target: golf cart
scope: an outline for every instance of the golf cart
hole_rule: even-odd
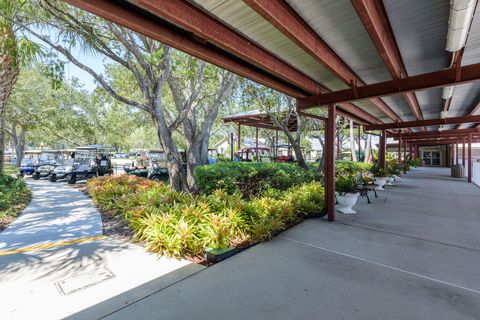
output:
[[[68,157],[62,159],[61,164],[55,168],[51,174],[50,173],[49,180],[51,182],[55,182],[59,180],[63,180],[66,179],[68,174],[72,172],[73,168],[74,158],[73,159],[75,152],[71,150]]]
[[[38,166],[34,170],[31,177],[35,180],[39,180],[40,178],[44,178],[49,177],[56,167],[60,165],[64,156],[64,152],[57,150],[42,150],[39,156],[38,161]]]
[[[236,161],[245,162],[253,162],[251,161],[260,162],[271,162],[271,152],[269,148],[259,147],[260,148],[252,147],[250,148],[243,148],[238,151],[238,155],[237,156]]]
[[[148,150],[133,162],[133,166],[124,166],[125,173],[129,175],[133,175],[149,179],[156,181],[168,181],[168,172],[166,164],[166,156],[164,151],[160,150]]]
[[[289,144],[279,144],[274,146],[275,154],[276,155],[274,161],[277,162],[285,162],[290,163],[295,162],[295,158],[292,154],[292,146]]]
[[[110,175],[114,173],[109,155],[112,147],[97,145],[90,145],[83,147],[77,147],[74,153],[72,171],[66,174],[67,183],[74,184],[78,181],[91,179],[97,176]]]
[[[23,177],[26,175],[32,175],[38,165],[38,160],[40,153],[40,151],[36,150],[28,150],[30,151],[25,151],[24,156],[21,162],[20,167],[18,174],[19,177]]]

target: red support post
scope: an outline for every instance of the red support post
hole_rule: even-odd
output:
[[[418,143],[415,147],[416,158],[420,158],[420,152]]]
[[[333,222],[335,219],[335,146],[336,124],[336,105],[330,105],[328,109],[328,118],[326,122],[325,139],[325,180],[325,206],[327,213],[328,221]]]
[[[457,166],[458,164],[458,152],[459,154],[458,150],[459,152],[458,147],[458,140],[455,144],[456,149],[455,156],[455,162]]]
[[[380,138],[379,148],[378,165],[385,170],[386,170],[386,131],[384,130],[383,129]]]
[[[260,128],[256,127],[256,157],[258,162],[258,158],[259,156],[258,152],[259,140],[258,142],[259,136],[259,129]]]
[[[462,139],[462,164],[465,169],[465,140],[466,140],[464,136]]]
[[[401,152],[402,138],[402,134],[400,131],[398,141],[398,162],[401,163]]]
[[[407,149],[407,139],[402,140],[404,141],[403,154],[403,160],[405,164],[407,160],[407,153],[406,155]]]
[[[450,153],[451,157],[450,166],[453,167],[454,163],[454,144],[452,144],[454,143],[450,144],[450,151],[451,151]]]
[[[237,153],[240,150],[241,146],[241,126],[242,125],[238,124],[237,135]]]
[[[358,154],[357,161],[361,162],[360,161],[361,151],[361,128],[359,124],[358,126]]]
[[[409,157],[413,159],[414,158],[413,151],[412,146],[413,148],[412,144],[409,144]]]
[[[468,182],[472,182],[472,150],[471,146],[472,142],[472,134],[471,132],[468,136],[468,179],[467,177]]]

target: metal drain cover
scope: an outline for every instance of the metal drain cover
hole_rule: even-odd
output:
[[[102,268],[98,268],[94,270],[88,271],[78,274],[66,279],[56,282],[55,285],[61,294],[68,295],[73,293],[87,288],[100,283],[107,280],[116,277],[111,271],[104,267]]]

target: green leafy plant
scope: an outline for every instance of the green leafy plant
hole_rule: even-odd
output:
[[[387,172],[381,167],[377,165],[374,165],[371,170],[371,173],[377,178],[382,178],[387,177]]]
[[[0,221],[5,218],[18,216],[17,215],[24,209],[31,199],[31,191],[27,186],[23,179],[19,179],[8,175],[0,175]]]
[[[245,200],[244,195],[238,191],[217,189],[208,194],[194,195],[175,191],[168,185],[161,182],[156,182],[133,176],[122,175],[96,178],[88,181],[87,190],[96,204],[100,209],[122,217],[127,220],[135,235],[136,240],[145,244],[148,250],[169,256],[180,257],[188,257],[201,256],[207,248],[223,248],[231,246],[241,246],[269,239],[272,235],[301,220],[308,215],[322,212],[324,195],[322,184],[318,182],[305,183],[282,190],[268,187],[263,193]]]
[[[348,193],[357,193],[357,187],[358,185],[356,180],[354,176],[352,175],[337,175],[335,179],[335,191],[341,194],[342,195]]]
[[[260,195],[265,191],[271,188],[281,190],[286,190],[294,186],[314,181],[320,181],[320,173],[317,167],[311,167],[307,170],[300,168],[297,164],[271,162],[267,163],[261,163],[232,162],[228,163],[218,163],[214,165],[208,165],[196,167],[195,174],[198,188],[201,194],[209,194],[218,189],[222,189],[231,194],[238,192],[242,194],[246,199]]]

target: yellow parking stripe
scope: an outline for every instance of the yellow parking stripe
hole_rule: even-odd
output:
[[[106,236],[102,235],[103,236],[99,236],[83,238],[70,240],[61,241],[50,243],[39,245],[30,246],[16,249],[1,251],[0,252],[0,256],[8,255],[12,254],[28,252],[38,250],[45,249],[73,244],[81,243],[99,240],[102,239],[107,238]]]

